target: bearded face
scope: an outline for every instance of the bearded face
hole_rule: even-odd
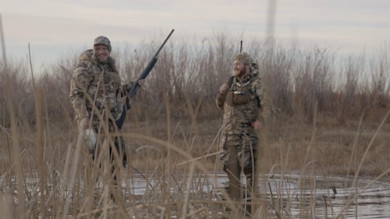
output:
[[[241,77],[247,74],[248,72],[249,74],[249,69],[247,65],[246,65],[242,62],[238,60],[234,60],[233,65],[233,72],[236,77]]]
[[[109,49],[106,45],[98,44],[94,46],[94,50],[96,57],[98,61],[103,63],[107,61],[109,57],[110,53]]]

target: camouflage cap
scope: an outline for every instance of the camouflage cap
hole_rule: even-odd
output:
[[[253,63],[253,61],[251,57],[245,52],[241,53],[240,53],[234,57],[234,60],[237,60],[245,64],[249,65]]]
[[[97,45],[104,45],[108,47],[109,52],[111,52],[111,45],[110,41],[107,37],[103,36],[99,36],[95,38],[94,41],[94,46]]]

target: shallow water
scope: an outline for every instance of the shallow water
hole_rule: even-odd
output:
[[[344,218],[390,218],[390,183],[386,181],[374,181],[368,178],[358,178],[356,186],[353,186],[353,178],[349,177],[322,177],[302,176],[298,174],[276,174],[272,175],[262,175],[259,179],[258,186],[261,198],[267,203],[269,215],[273,218],[276,212],[284,218],[335,218],[340,215]],[[126,177],[123,177],[122,186],[124,193],[138,197],[139,202],[149,202],[161,194],[161,178],[154,176],[146,176],[139,174],[131,174]],[[195,194],[195,198],[203,197],[207,198],[199,201],[207,202],[205,200],[211,198],[212,201],[221,201],[221,192],[227,181],[227,175],[220,173],[216,174],[197,174],[192,176],[192,181],[190,189],[190,194]],[[178,195],[186,194],[187,188],[188,175],[180,175],[171,181],[170,193],[172,197],[179,197]],[[27,181],[30,188],[29,191],[36,191],[37,179]],[[103,185],[100,182],[98,188],[102,189]],[[241,180],[245,184],[244,176]],[[0,178],[0,183],[4,180]]]
[[[339,177],[311,177],[301,176],[297,174],[286,174],[284,175],[265,175],[260,178],[259,183],[259,190],[269,205],[274,207],[284,218],[299,218],[304,212],[305,218],[311,213],[310,217],[319,218],[324,218],[325,214],[329,218],[334,218],[340,214],[344,218],[390,218],[390,183],[383,181],[372,181],[371,179],[359,178],[357,181],[357,186],[352,186],[353,182],[353,178]],[[204,183],[202,184],[203,192],[210,194],[210,192],[217,193],[222,189],[227,182],[227,176],[224,174],[212,174],[208,175],[197,175],[196,180],[203,178]],[[147,179],[140,175],[133,175],[129,181],[123,183],[130,183],[132,195],[143,195],[148,191],[153,190],[160,180]],[[275,213],[275,210],[271,210],[270,214]],[[243,185],[245,183],[244,177],[242,178]],[[170,189],[175,192],[175,187]],[[180,181],[185,182],[184,178]]]

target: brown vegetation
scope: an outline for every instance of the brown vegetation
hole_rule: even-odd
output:
[[[104,170],[92,165],[84,149],[79,147],[73,113],[68,97],[71,71],[75,64],[75,57],[44,70],[35,78],[35,87],[32,86],[29,70],[23,67],[27,63],[8,63],[7,67],[0,63],[1,80],[0,85],[0,171],[0,207],[3,214],[35,218],[39,216],[65,217],[67,213],[76,217],[125,217],[129,214],[138,217],[151,217],[177,215],[216,215],[217,202],[212,202],[213,195],[201,192],[188,194],[184,191],[200,189],[204,183],[201,176],[195,177],[195,173],[221,172],[221,167],[217,155],[221,114],[213,101],[220,85],[226,81],[231,73],[231,60],[238,51],[238,42],[223,33],[201,41],[189,41],[182,43],[170,42],[161,53],[158,62],[134,100],[123,131],[130,157],[129,165],[122,172],[124,178],[129,179],[125,185],[126,191],[120,204],[111,202],[104,187],[95,184],[94,180],[109,185]],[[314,175],[381,176],[388,177],[390,162],[387,156],[390,152],[388,133],[390,129],[387,116],[389,109],[389,77],[390,61],[387,53],[383,52],[376,57],[355,57],[341,58],[326,49],[300,49],[296,47],[276,46],[272,52],[260,42],[253,40],[243,47],[258,61],[260,72],[265,74],[273,104],[273,114],[268,124],[260,130],[262,151],[259,166],[262,174],[310,171]],[[135,80],[149,60],[158,45],[153,41],[141,46],[144,50],[125,50],[115,53],[123,78],[127,81]],[[131,175],[141,173],[159,182],[154,191],[146,191],[144,196],[131,195]],[[277,215],[281,213],[277,209],[269,207],[263,199],[259,204]],[[274,215],[263,209],[262,215]],[[189,181],[187,174],[194,175]]]

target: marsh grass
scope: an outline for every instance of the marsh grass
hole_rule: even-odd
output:
[[[224,207],[230,207],[234,216],[242,215],[242,209],[230,200],[218,182],[218,177],[209,177],[222,172],[218,149],[221,114],[215,106],[214,99],[219,85],[227,80],[231,71],[231,61],[238,48],[235,40],[224,34],[218,34],[198,44],[189,40],[184,43],[172,43],[164,49],[155,68],[134,100],[122,134],[125,138],[129,162],[125,168],[117,168],[121,186],[115,185],[112,179],[107,149],[110,142],[103,146],[100,156],[94,161],[90,158],[77,130],[68,96],[71,71],[75,63],[74,58],[62,62],[36,76],[33,87],[24,62],[1,65],[0,98],[1,103],[0,150],[0,204],[1,214],[9,218],[177,218],[216,218],[225,215]],[[344,175],[355,179],[345,183],[345,187],[357,187],[360,176],[372,177],[373,182],[389,177],[390,162],[385,155],[389,153],[388,97],[389,93],[388,77],[389,61],[385,52],[371,60],[365,58],[338,60],[333,53],[323,49],[299,50],[295,47],[275,47],[272,60],[268,57],[261,42],[253,40],[244,48],[258,60],[261,72],[265,73],[273,104],[273,114],[266,126],[261,129],[260,158],[258,162],[258,177],[266,179],[261,181],[258,192],[252,201],[254,218],[291,218],[297,208],[299,218],[314,218],[318,213],[318,200],[325,216],[342,217],[362,190],[344,202],[346,207],[336,212],[329,197],[317,197],[316,191],[324,185],[318,185],[317,178]],[[115,54],[127,81],[136,78],[157,45],[153,42],[143,44],[146,50],[134,52],[124,50]],[[298,173],[298,189],[286,188],[291,173]],[[134,188],[139,177],[145,181],[145,187],[141,195]],[[270,183],[276,175],[281,178],[276,185]],[[294,207],[297,199],[299,207]],[[329,190],[332,185],[325,185]]]

